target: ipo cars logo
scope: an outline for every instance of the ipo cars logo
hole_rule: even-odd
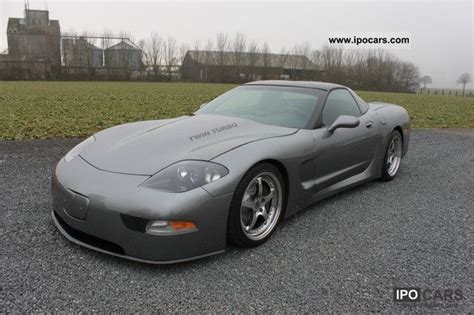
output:
[[[407,287],[405,288],[394,288],[393,297],[395,302],[422,302],[420,301],[429,302],[456,302],[464,299],[463,293],[461,289],[424,289],[412,287]]]
[[[397,302],[418,302],[421,300],[420,295],[421,289],[419,288],[395,288],[394,291],[394,301]]]

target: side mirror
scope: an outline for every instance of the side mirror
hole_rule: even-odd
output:
[[[327,128],[328,132],[333,133],[336,129],[341,128],[354,128],[358,126],[359,126],[360,122],[358,118],[353,116],[341,115],[336,119],[330,127]]]
[[[200,109],[204,107],[204,106],[208,104],[206,103],[204,103],[200,105],[199,108]]]

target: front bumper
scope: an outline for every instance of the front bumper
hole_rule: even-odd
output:
[[[52,215],[55,225],[66,238],[80,245],[102,252],[124,258],[150,263],[172,263],[194,259],[222,252],[225,248],[227,216],[232,194],[212,198],[204,189],[199,188],[188,192],[176,194],[162,192],[138,186],[148,177],[107,172],[93,167],[80,157],[76,157],[68,164],[62,159],[58,164],[52,176],[52,200],[53,208]],[[197,225],[197,231],[176,235],[151,235],[145,233],[145,225],[150,220],[175,220],[192,221]]]

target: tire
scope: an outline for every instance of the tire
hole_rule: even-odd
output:
[[[386,181],[390,181],[394,179],[397,175],[400,169],[401,162],[402,158],[403,146],[403,139],[399,131],[395,130],[391,134],[388,141],[383,161],[382,170],[381,180]]]
[[[277,168],[273,165],[269,163],[260,163],[249,170],[243,177],[234,193],[229,212],[227,226],[227,242],[240,247],[252,247],[257,246],[267,241],[274,231],[276,226],[283,214],[286,197],[283,177]]]

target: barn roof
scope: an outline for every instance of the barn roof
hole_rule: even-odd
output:
[[[274,67],[288,69],[307,69],[318,70],[316,65],[304,55],[276,54],[270,53],[266,54],[262,53],[253,53],[247,52],[237,53],[226,51],[223,52],[219,51],[211,51],[189,50],[186,55],[186,57],[190,58],[204,65],[211,65],[220,66],[223,60],[225,66],[236,66],[236,59],[241,57],[240,66],[251,66],[262,67],[266,65],[268,67]]]
[[[140,49],[122,40],[118,43],[114,45],[107,48],[107,50],[133,50],[140,51]]]

